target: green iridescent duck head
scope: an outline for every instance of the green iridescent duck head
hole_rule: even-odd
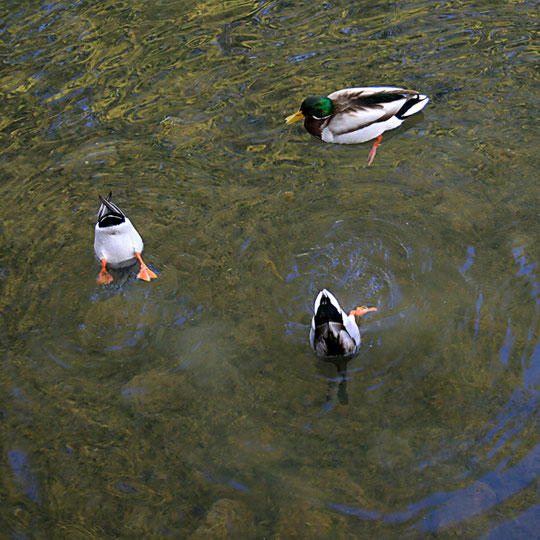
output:
[[[330,117],[334,112],[334,106],[332,100],[324,96],[313,96],[305,99],[302,103],[299,111],[296,113],[286,118],[286,123],[292,123],[306,117],[320,119]]]

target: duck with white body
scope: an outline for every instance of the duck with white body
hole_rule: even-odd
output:
[[[102,284],[112,283],[113,279],[106,269],[107,265],[113,269],[131,266],[139,259],[141,267],[137,277],[146,281],[157,278],[156,274],[148,269],[141,256],[144,246],[142,238],[126,215],[111,201],[112,193],[109,193],[108,199],[99,196],[101,203],[98,213],[98,219],[95,227],[94,250],[96,257],[103,265],[96,282]]]
[[[292,123],[304,118],[304,127],[312,135],[328,143],[347,144],[363,143],[376,138],[368,158],[368,166],[372,163],[384,132],[399,127],[405,119],[421,111],[429,102],[429,97],[416,91],[396,87],[378,86],[376,87],[359,87],[342,89],[325,96],[314,96],[304,99],[298,112],[285,118],[286,123]]]

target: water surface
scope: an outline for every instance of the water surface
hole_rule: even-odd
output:
[[[540,515],[540,375],[537,116],[538,61],[537,3],[337,2],[12,2],[1,0],[1,97],[0,272],[2,319],[0,521],[7,537],[104,537],[283,538],[532,538],[538,535]],[[424,111],[384,138],[372,167],[365,167],[370,145],[332,146],[312,138],[299,124],[283,124],[305,96],[347,87],[382,84],[416,88],[432,98]],[[95,284],[99,267],[92,250],[98,195],[110,191],[145,239],[145,260],[160,277],[150,283],[139,282],[132,271],[115,272],[110,287]],[[362,320],[363,346],[348,364],[344,382],[335,364],[315,358],[307,339],[312,301],[322,286],[331,289],[347,309],[366,303],[379,309]]]

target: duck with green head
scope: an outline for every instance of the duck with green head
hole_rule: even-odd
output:
[[[303,118],[306,130],[314,136],[330,143],[345,144],[357,144],[376,139],[369,156],[368,166],[372,163],[376,150],[384,132],[396,128],[402,124],[406,118],[420,112],[429,102],[429,97],[416,91],[395,87],[369,87],[349,88],[337,91],[327,96],[316,96],[305,98],[298,112],[286,118],[286,123],[292,123]]]

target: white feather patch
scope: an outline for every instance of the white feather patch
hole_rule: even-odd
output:
[[[343,134],[335,134],[326,126],[321,133],[321,137],[323,141],[331,143],[346,144],[357,144],[366,142],[374,139],[385,132],[400,126],[404,122],[393,115],[392,117],[383,122],[378,122],[352,132]]]

